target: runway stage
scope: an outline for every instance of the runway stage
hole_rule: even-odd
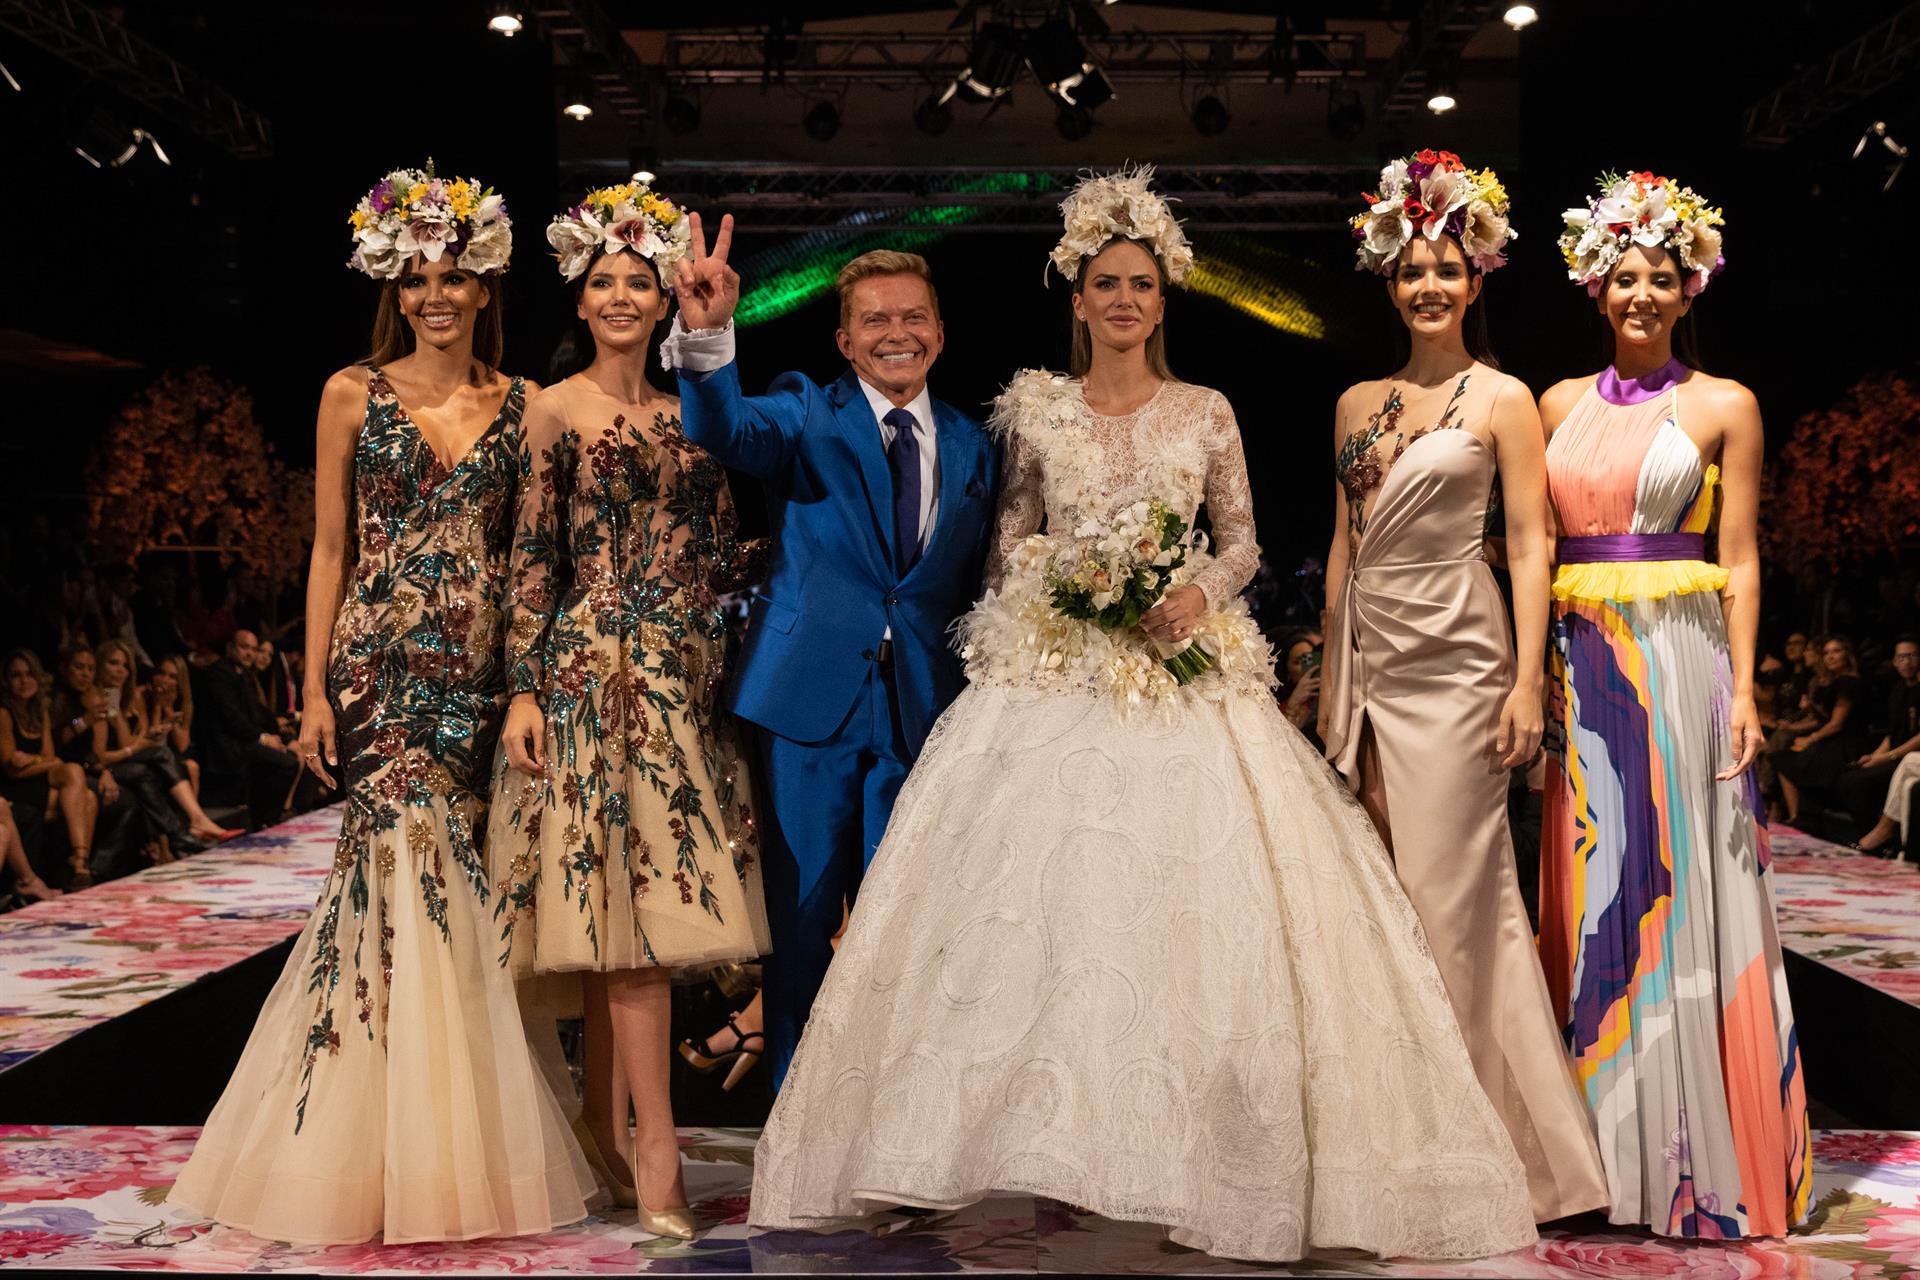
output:
[[[753,1129],[683,1129],[688,1191],[707,1230],[692,1245],[649,1239],[622,1212],[539,1237],[451,1245],[299,1247],[270,1243],[172,1211],[164,1197],[198,1130],[176,1115],[209,1104],[226,1077],[207,1063],[232,1058],[331,861],[337,813],[324,810],[198,857],[0,918],[0,1269],[345,1274],[541,1274],[967,1271],[1533,1277],[1660,1276],[1890,1280],[1920,1273],[1920,869],[1847,856],[1794,831],[1776,831],[1777,904],[1812,1092],[1829,1121],[1884,1125],[1816,1131],[1813,1221],[1783,1242],[1679,1245],[1596,1223],[1578,1233],[1554,1232],[1529,1251],[1469,1264],[1397,1263],[1337,1253],[1274,1269],[1224,1262],[1167,1243],[1157,1227],[1104,1221],[1057,1203],[1008,1196],[936,1216],[879,1215],[831,1232],[750,1232],[745,1224]]]

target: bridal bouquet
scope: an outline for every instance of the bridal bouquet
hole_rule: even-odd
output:
[[[1142,616],[1160,602],[1184,562],[1191,539],[1185,519],[1157,499],[1138,501],[1117,511],[1108,527],[1089,520],[1073,531],[1081,547],[1077,563],[1063,564],[1058,556],[1046,566],[1045,583],[1053,608],[1063,616],[1088,622],[1110,634],[1137,627]],[[1210,655],[1190,639],[1170,646],[1148,636],[1175,681],[1184,686],[1214,665]]]

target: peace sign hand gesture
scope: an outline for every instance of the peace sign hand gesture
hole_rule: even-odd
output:
[[[733,227],[732,215],[724,215],[711,250],[707,248],[700,215],[692,212],[690,219],[692,257],[681,262],[676,283],[676,295],[686,328],[690,330],[723,329],[732,318],[739,300],[739,276],[728,264]]]

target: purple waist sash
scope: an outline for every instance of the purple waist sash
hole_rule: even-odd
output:
[[[1705,561],[1705,536],[1699,533],[1666,533],[1662,534],[1629,534],[1570,537],[1561,539],[1558,546],[1558,563],[1565,564],[1623,562]]]

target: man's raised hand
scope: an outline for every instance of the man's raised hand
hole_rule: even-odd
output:
[[[732,318],[739,299],[739,276],[728,264],[734,222],[730,214],[724,216],[711,249],[707,247],[700,214],[693,212],[690,216],[691,256],[680,263],[676,285],[676,294],[686,329],[722,329]]]

